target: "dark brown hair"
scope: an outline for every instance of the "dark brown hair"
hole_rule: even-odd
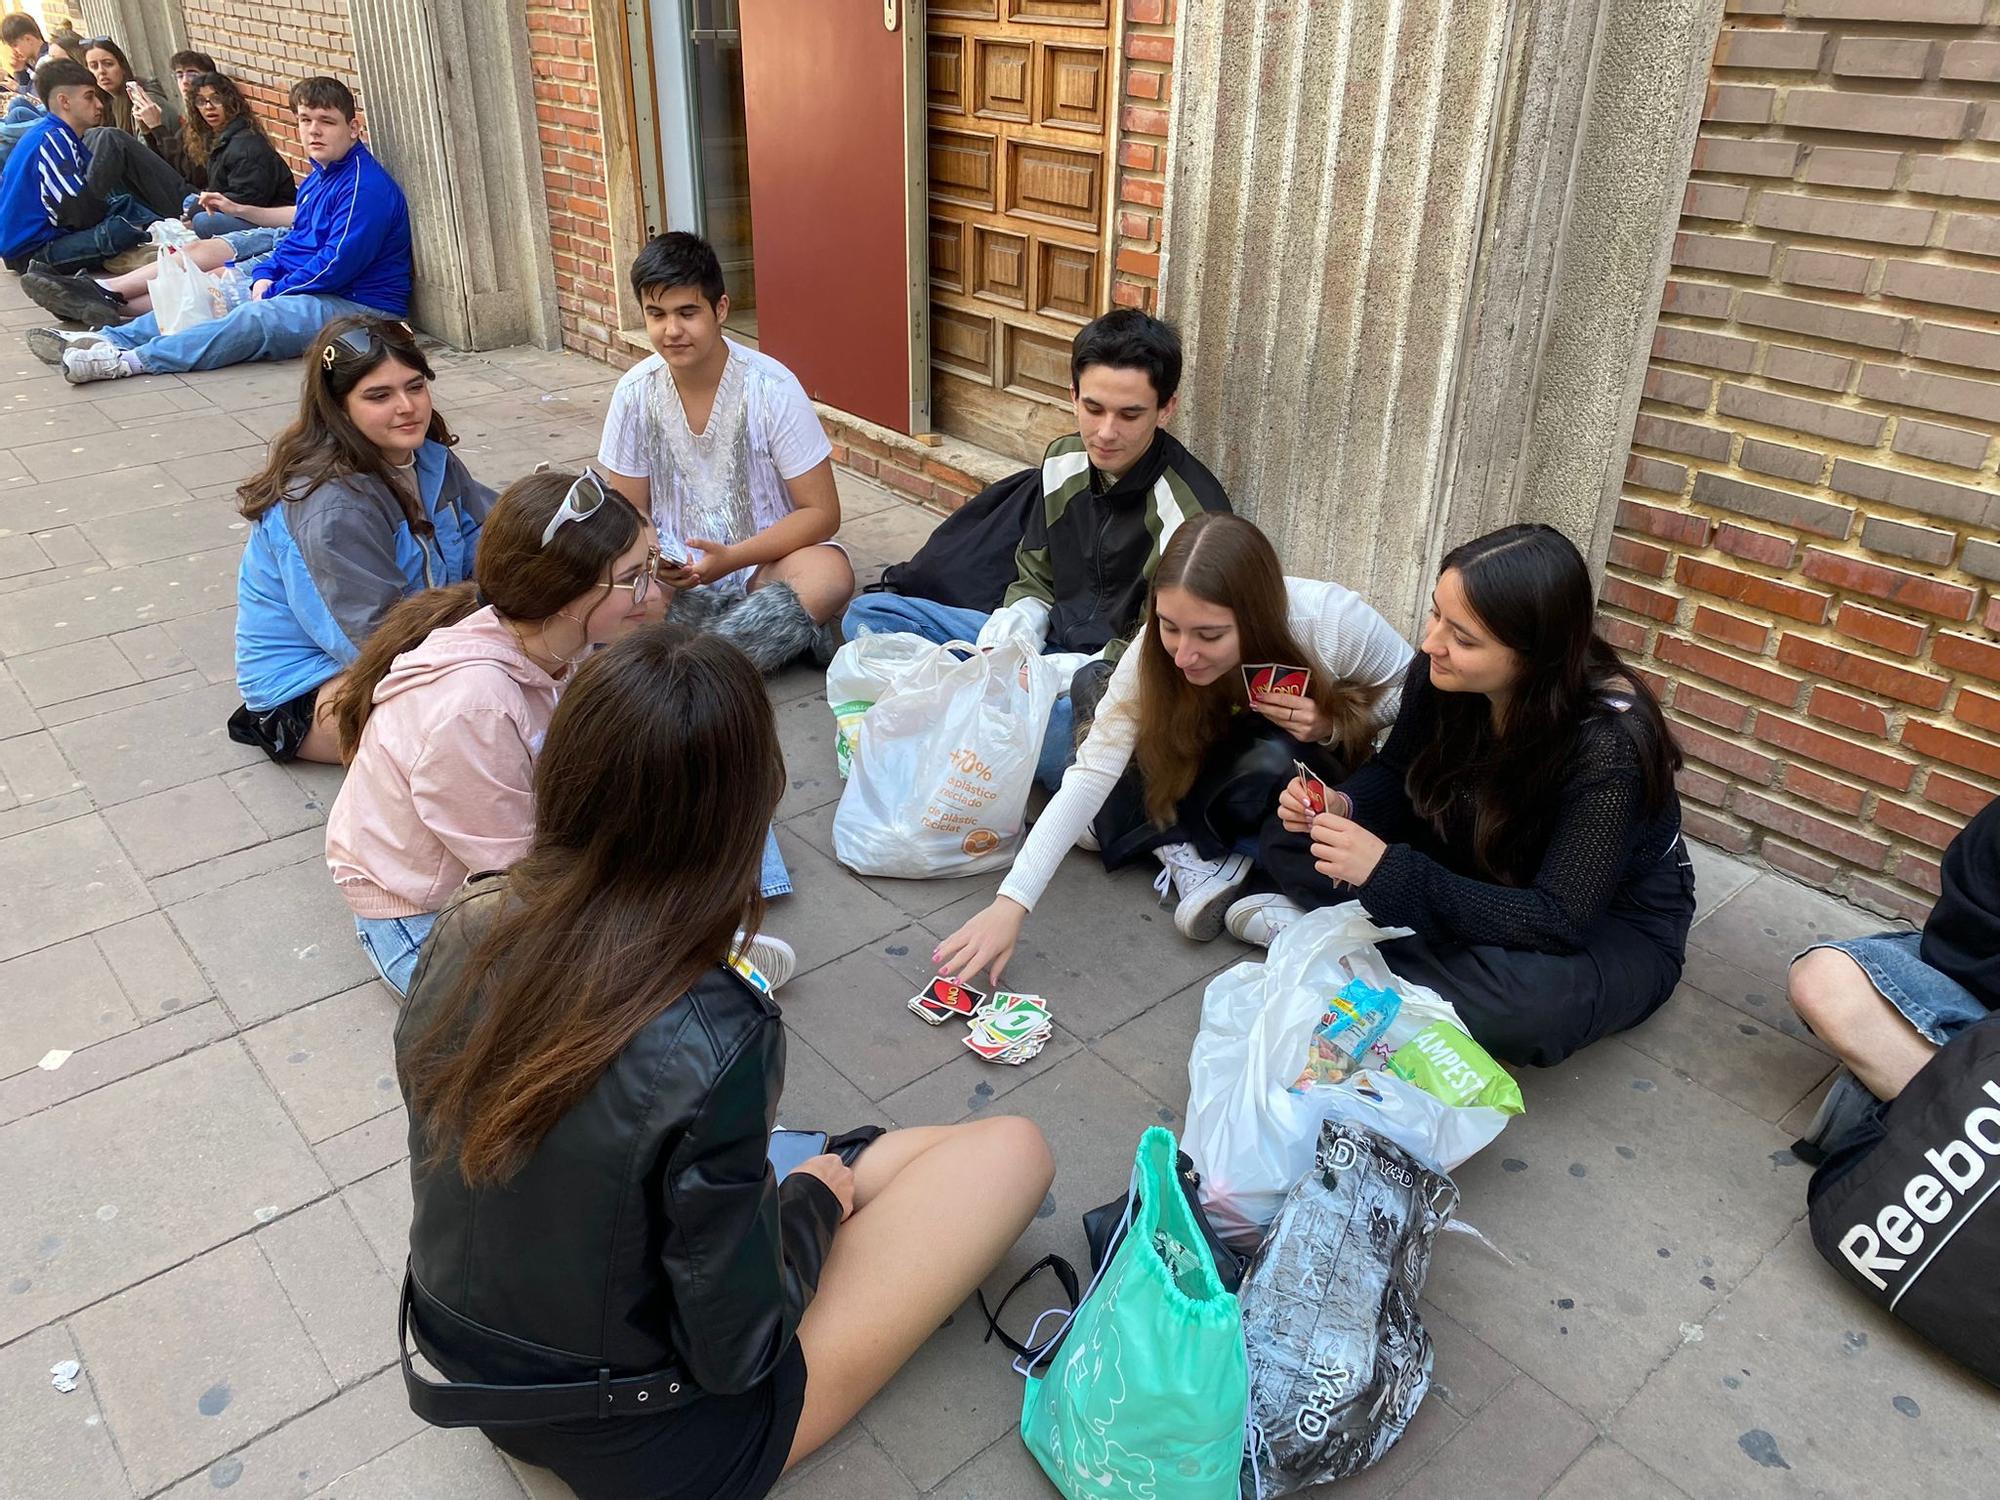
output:
[[[391,358],[434,382],[434,372],[409,329],[400,322],[364,316],[344,316],[327,322],[306,354],[299,416],[273,442],[265,468],[238,489],[240,514],[253,521],[282,501],[299,499],[336,477],[362,475],[378,478],[399,502],[414,532],[424,536],[432,530],[419,498],[355,426],[345,410],[345,398],[374,370]],[[449,448],[457,442],[434,408],[426,437]],[[373,336],[368,354],[361,354],[341,341],[342,335],[356,332]]]
[[[640,519],[635,509],[611,496],[586,518],[560,526],[544,547],[541,537],[577,478],[576,474],[546,471],[519,479],[500,495],[483,522],[471,581],[418,593],[396,604],[368,639],[356,661],[344,673],[331,710],[343,763],[352,763],[372,709],[375,690],[398,656],[416,647],[436,629],[457,623],[488,604],[504,619],[526,624],[545,620],[596,585],[610,592],[609,568],[639,535]]]
[[[205,72],[185,89],[186,110],[183,119],[183,144],[190,161],[197,166],[205,167],[220,129],[211,129],[201,115],[197,103],[197,97],[204,88],[213,91],[224,110],[224,128],[238,118],[247,119],[250,128],[268,143],[269,137],[234,81],[227,76],[211,69]]]
[[[1433,733],[1414,755],[1405,782],[1413,809],[1445,840],[1451,840],[1453,818],[1469,816],[1473,860],[1487,878],[1508,885],[1527,885],[1540,863],[1562,803],[1560,792],[1580,732],[1588,719],[1611,710],[1602,700],[1609,694],[1630,700],[1618,720],[1638,749],[1645,813],[1656,814],[1671,796],[1681,756],[1655,694],[1595,630],[1595,594],[1583,556],[1567,537],[1548,525],[1523,523],[1506,527],[1453,548],[1441,561],[1440,574],[1456,569],[1469,608],[1494,639],[1516,655],[1522,667],[1500,714],[1482,693],[1439,691]]]
[[[45,43],[46,39],[39,23],[34,17],[23,12],[14,12],[0,19],[0,41],[10,46],[27,37],[32,36]]]
[[[1233,711],[1248,706],[1241,673],[1233,671],[1207,686],[1191,685],[1161,641],[1155,617],[1158,594],[1174,586],[1234,614],[1242,661],[1309,664],[1309,658],[1291,630],[1287,590],[1281,565],[1269,539],[1249,520],[1226,513],[1206,512],[1183,523],[1172,536],[1154,572],[1139,643],[1139,727],[1136,756],[1144,787],[1147,814],[1159,825],[1171,823],[1178,803],[1192,786],[1208,749],[1222,736]],[[1313,671],[1308,685],[1312,702],[1334,722],[1334,747],[1351,768],[1367,751],[1377,690],[1369,685],[1333,681],[1322,671]]]
[[[214,73],[218,71],[217,66],[212,56],[204,52],[189,49],[175,52],[169,59],[169,71],[176,73],[184,69],[198,71],[202,73]]]
[[[289,93],[289,103],[294,112],[306,108],[330,109],[339,113],[351,123],[358,113],[352,91],[340,80],[322,74],[303,79],[294,84]]]
[[[453,1160],[469,1184],[501,1184],[521,1168],[550,1129],[583,1098],[631,1041],[729,953],[738,927],[754,934],[764,915],[757,880],[767,826],[785,786],[784,761],[769,700],[755,666],[730,643],[664,622],[643,627],[587,660],[559,701],[535,770],[536,827],[530,852],[510,873],[503,905],[477,941],[433,1019],[406,1055],[401,1070],[405,1093],[425,1129],[432,1165]]]

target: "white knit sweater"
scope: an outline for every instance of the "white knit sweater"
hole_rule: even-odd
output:
[[[1058,791],[1031,830],[998,893],[1032,910],[1063,857],[1094,819],[1131,760],[1138,732],[1140,641],[1121,656],[1090,729]],[[1363,683],[1383,689],[1373,709],[1377,727],[1393,722],[1412,649],[1373,608],[1341,584],[1287,577],[1289,625],[1309,658],[1303,665],[1331,680]]]

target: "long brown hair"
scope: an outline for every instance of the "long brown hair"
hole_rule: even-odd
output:
[[[232,79],[220,72],[210,71],[202,74],[185,91],[185,110],[182,135],[184,149],[191,162],[198,167],[206,167],[215,141],[232,122],[240,118],[247,120],[251,129],[269,145],[269,137]],[[211,91],[224,109],[225,119],[222,127],[212,130],[202,117],[196,99],[204,88]]]
[[[73,59],[86,66],[89,51],[102,50],[110,54],[118,64],[123,75],[119,87],[114,90],[100,90],[108,102],[108,122],[127,134],[137,134],[134,108],[124,85],[131,82],[146,82],[138,77],[122,47],[109,36],[83,40],[83,53]]]
[[[403,1060],[403,1083],[414,1113],[424,1121],[432,1166],[454,1159],[469,1184],[500,1184],[520,1169],[549,1130],[587,1093],[633,1039],[729,953],[738,926],[754,934],[764,915],[757,882],[767,826],[785,786],[784,761],[768,696],[756,668],[733,644],[663,622],[643,627],[587,660],[559,702],[535,771],[536,828],[530,852],[511,871],[502,909],[479,938],[441,1007]]]
[[[299,414],[273,443],[264,469],[238,489],[240,514],[253,521],[282,501],[300,499],[335,477],[358,475],[379,479],[400,504],[415,534],[428,535],[432,529],[419,497],[357,429],[345,409],[345,398],[373,371],[392,358],[434,383],[435,373],[407,326],[398,321],[354,315],[332,319],[320,330],[306,356]],[[426,438],[449,448],[457,442],[434,407]],[[359,353],[341,339],[353,332],[368,335],[368,353]]]
[[[1158,594],[1173,586],[1234,613],[1242,661],[1314,665],[1290,629],[1288,594],[1280,562],[1268,538],[1250,521],[1228,513],[1206,512],[1183,523],[1172,536],[1154,572],[1138,645],[1140,689],[1137,755],[1148,815],[1161,826],[1172,822],[1177,805],[1193,785],[1207,751],[1222,736],[1233,713],[1248,707],[1242,673],[1233,671],[1207,686],[1191,685],[1162,644],[1155,620]],[[1325,671],[1314,669],[1309,680],[1309,697],[1334,724],[1335,747],[1350,766],[1366,751],[1372,725],[1370,712],[1379,691],[1368,685],[1333,681]]]
[[[483,523],[471,581],[418,593],[395,604],[366,642],[357,660],[344,674],[331,710],[343,763],[353,762],[379,684],[399,656],[416,647],[436,629],[455,624],[489,603],[503,619],[524,623],[544,621],[597,584],[609,593],[608,568],[637,536],[641,520],[630,505],[605,502],[584,519],[560,526],[544,547],[541,536],[578,477],[570,473],[544,472],[519,479],[499,496]]]

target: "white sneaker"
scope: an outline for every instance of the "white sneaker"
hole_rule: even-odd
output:
[[[74,345],[63,352],[62,367],[65,379],[75,385],[125,377],[135,373],[125,362],[123,351],[107,342],[85,345]]]
[[[1216,861],[1201,858],[1189,843],[1175,843],[1154,850],[1163,867],[1154,889],[1165,899],[1170,893],[1179,897],[1173,918],[1177,932],[1196,941],[1210,941],[1222,931],[1224,909],[1250,876],[1254,865],[1249,857],[1234,852]]]
[[[731,964],[742,977],[766,994],[774,993],[793,976],[797,968],[796,952],[783,939],[761,932],[744,948],[740,948],[731,956],[739,961]],[[735,944],[742,945],[745,934],[739,929],[735,935]]]
[[[1304,913],[1302,909],[1288,898],[1272,891],[1249,896],[1235,902],[1228,908],[1224,920],[1225,929],[1238,940],[1255,946],[1268,948],[1284,927]]]
[[[1100,843],[1092,828],[1088,826],[1078,835],[1074,848],[1088,852],[1101,852]]]
[[[74,331],[50,327],[27,329],[24,336],[28,348],[41,362],[53,366],[61,366],[64,354],[71,348],[97,344],[108,344],[108,340],[95,331]]]

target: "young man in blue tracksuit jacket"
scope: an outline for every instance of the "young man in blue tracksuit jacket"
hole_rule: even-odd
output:
[[[33,329],[28,345],[41,358],[60,365],[73,385],[143,373],[170,373],[219,368],[254,360],[295,358],[310,346],[320,327],[337,316],[360,314],[399,319],[408,311],[412,271],[409,215],[401,189],[359,139],[352,93],[336,79],[315,76],[291,90],[302,145],[315,164],[300,189],[288,232],[271,252],[243,266],[252,284],[252,299],[216,320],[163,336],[150,311],[128,323],[81,334]],[[149,308],[150,270],[104,284],[106,293],[120,294],[126,309]],[[195,263],[211,270],[233,254],[225,240],[203,241],[188,252]],[[287,211],[262,210],[276,222]]]
[[[73,270],[98,265],[103,259],[145,241],[147,225],[159,217],[123,188],[114,163],[108,159],[97,173],[84,133],[96,134],[103,117],[102,97],[90,73],[75,61],[57,60],[45,64],[36,77],[43,112],[26,125],[8,149],[5,169],[0,171],[0,255],[11,269],[24,270],[37,263]]]

